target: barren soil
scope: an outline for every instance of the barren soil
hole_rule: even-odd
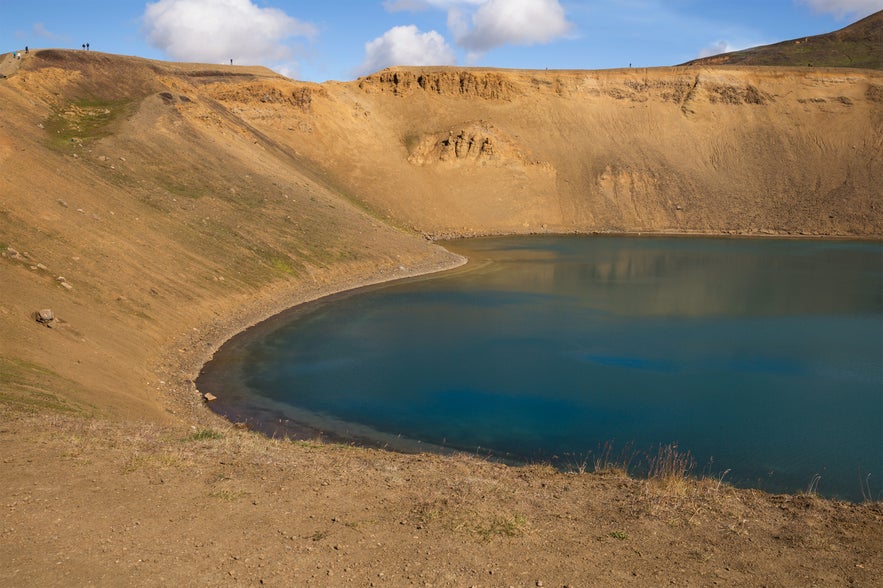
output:
[[[256,68],[163,63],[96,52],[32,51],[19,63],[0,55],[0,165],[0,457],[0,583],[7,585],[373,585],[404,586],[769,585],[875,585],[883,575],[883,504],[845,504],[809,496],[778,496],[732,488],[717,480],[634,480],[615,470],[558,472],[542,465],[514,469],[468,456],[403,455],[340,444],[265,439],[213,415],[192,383],[204,361],[231,335],[294,304],[360,285],[453,267],[464,262],[432,239],[474,234],[552,232],[693,233],[878,238],[883,232],[883,72],[810,68],[668,68],[598,72],[532,72],[436,68],[388,70],[351,83],[305,84]],[[40,309],[53,310],[49,327],[34,320]]]

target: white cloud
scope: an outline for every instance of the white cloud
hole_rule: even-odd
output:
[[[735,46],[726,41],[722,40],[714,43],[707,47],[700,50],[699,57],[703,58],[740,50],[742,47]]]
[[[294,37],[312,38],[318,33],[312,24],[298,20],[275,8],[261,8],[249,0],[160,0],[147,5],[142,19],[147,41],[170,57],[181,60],[220,63],[233,59],[240,64],[270,64],[292,59],[291,47],[285,42]]]
[[[359,75],[376,71],[394,65],[452,65],[457,61],[453,51],[442,36],[435,31],[423,33],[414,25],[393,27],[383,35],[365,44],[366,59],[358,70]]]
[[[566,18],[565,11],[558,0],[386,0],[383,5],[389,12],[425,10],[431,8],[447,11],[447,25],[457,44],[475,55],[506,44],[520,45],[531,45],[545,43],[567,35],[574,27]]]
[[[416,12],[426,10],[431,7],[429,2],[425,0],[385,0],[383,3],[385,10],[392,13],[405,11]]]
[[[477,6],[482,4],[487,0],[385,0],[383,3],[384,8],[389,12],[395,12],[408,11],[415,12],[422,11],[432,8],[444,10],[449,10],[458,6],[467,5]]]
[[[46,29],[44,23],[38,22],[33,25],[32,30],[33,34],[39,37],[45,38],[51,40],[55,40],[60,37]]]
[[[883,0],[798,0],[799,3],[807,5],[816,12],[829,13],[841,18],[848,16],[853,17],[863,17],[883,9]]]
[[[573,27],[566,19],[564,11],[558,0],[486,0],[471,17],[471,26],[466,25],[462,16],[455,12],[449,13],[449,24],[454,31],[457,44],[473,52],[483,52],[506,44],[529,45],[545,43],[566,35]]]

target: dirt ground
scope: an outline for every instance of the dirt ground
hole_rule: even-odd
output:
[[[641,72],[512,72],[439,70],[386,72],[348,84],[301,84],[258,68],[159,63],[95,52],[33,51],[14,67],[0,55],[0,127],[0,584],[11,586],[129,585],[584,586],[633,585],[874,586],[883,575],[883,503],[840,503],[808,495],[779,496],[676,475],[637,481],[616,470],[558,472],[546,466],[509,467],[470,456],[403,455],[344,444],[266,439],[214,416],[193,384],[201,366],[228,337],[294,304],[353,287],[457,266],[464,261],[427,237],[492,233],[657,232],[878,238],[883,233],[881,73],[857,70],[663,68]],[[41,325],[34,313],[50,308],[55,319]]]
[[[736,490],[715,481],[636,481],[616,472],[562,474],[544,466],[513,468],[466,456],[401,455],[349,446],[269,440],[223,425],[201,428],[122,424],[52,415],[6,421],[0,434],[0,452],[3,456],[0,579],[8,586],[84,585],[551,586],[666,585],[879,586],[883,540],[883,509],[879,503],[858,505],[833,502],[809,496],[772,496],[748,490]]]

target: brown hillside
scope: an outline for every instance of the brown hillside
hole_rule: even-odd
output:
[[[835,32],[785,41],[779,43],[742,50],[690,61],[686,65],[718,66],[723,65],[847,67],[854,68],[883,69],[883,11],[879,11],[861,20]]]
[[[639,482],[620,475],[570,476],[540,468],[510,469],[465,458],[410,457],[332,445],[271,442],[232,427],[208,411],[192,382],[207,357],[230,335],[297,302],[355,286],[459,265],[462,260],[426,238],[489,233],[572,232],[661,232],[879,237],[883,232],[883,73],[870,70],[688,67],[594,72],[396,68],[349,83],[301,84],[260,68],[164,63],[92,52],[45,50],[0,63],[0,304],[0,451],[3,455],[0,580],[4,585],[231,584],[547,585],[700,584],[869,584],[879,576],[883,518],[879,504],[849,505],[805,497],[774,497],[706,482]],[[54,311],[50,329],[34,320],[40,308]]]

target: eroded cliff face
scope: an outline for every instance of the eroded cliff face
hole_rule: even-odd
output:
[[[600,71],[512,71],[397,68],[381,72],[349,85],[346,92],[332,92],[329,100],[358,101],[376,125],[370,140],[356,147],[366,120],[350,130],[347,141],[353,147],[343,168],[353,179],[347,188],[373,207],[429,234],[529,231],[643,231],[772,234],[883,235],[880,203],[883,180],[883,110],[880,99],[883,76],[875,71],[798,68],[675,68]]]
[[[29,91],[51,104],[53,83],[86,95],[124,93],[132,108],[146,114],[153,99],[161,99],[166,113],[151,123],[156,134],[185,129],[194,137],[219,132],[244,150],[240,156],[313,178],[391,223],[433,236],[511,232],[694,232],[876,236],[883,234],[881,195],[883,175],[883,73],[871,70],[804,68],[735,68],[686,67],[597,71],[535,71],[446,68],[393,68],[349,83],[299,83],[263,70],[210,71],[206,67],[126,61],[127,82],[121,89],[98,83],[116,66],[112,55],[93,59],[51,51],[40,68],[19,74]],[[165,169],[175,169],[180,159],[171,158]]]
[[[396,96],[407,96],[417,91],[428,92],[443,96],[458,96],[466,98],[488,100],[507,100],[511,98],[515,90],[505,74],[499,72],[484,70],[429,69],[424,71],[390,69],[367,77],[359,81],[359,89],[367,93],[389,93]]]

